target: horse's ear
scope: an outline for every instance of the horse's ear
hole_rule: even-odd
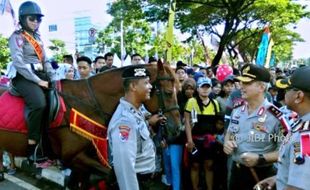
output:
[[[158,70],[164,70],[163,63],[160,58],[159,60],[158,58],[157,66]]]

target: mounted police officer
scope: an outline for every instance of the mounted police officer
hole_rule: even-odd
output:
[[[224,152],[229,155],[232,155],[233,163],[231,171],[231,177],[229,187],[230,190],[241,189],[245,190],[252,189],[259,179],[263,179],[267,177],[276,174],[271,163],[276,162],[279,144],[276,138],[271,138],[280,136],[279,121],[268,110],[268,108],[273,105],[264,98],[264,92],[266,91],[267,85],[270,79],[270,75],[267,69],[251,64],[245,64],[241,70],[242,71],[242,75],[236,78],[241,82],[241,88],[242,98],[246,100],[246,102],[233,110],[230,123],[225,137]]]
[[[121,190],[128,190],[149,189],[149,180],[151,175],[155,169],[155,147],[150,135],[149,126],[164,118],[159,117],[157,114],[151,117],[148,122],[146,119],[146,115],[150,115],[143,106],[143,102],[149,99],[152,86],[150,83],[150,74],[147,69],[141,66],[134,66],[126,69],[122,74],[125,96],[120,99],[120,103],[113,115],[108,128],[109,149],[111,150],[112,163],[116,176],[118,184]]]
[[[291,77],[285,79],[281,79],[276,82],[276,87],[286,90],[285,99],[285,103],[288,108],[298,113],[301,118],[294,123],[282,144],[282,145],[279,151],[278,166],[277,177],[269,178],[261,182],[257,185],[257,189],[273,189],[276,180],[276,188],[280,190],[287,189],[309,189],[310,185],[310,162],[309,151],[305,150],[310,147],[310,141],[303,138],[308,139],[310,130],[310,85],[310,66],[306,66],[295,70]]]
[[[9,39],[9,44],[13,65],[17,71],[15,76],[13,77],[12,82],[14,88],[24,99],[26,103],[26,107],[28,132],[28,148],[27,153],[30,160],[36,157],[34,154],[35,149],[40,139],[40,132],[42,123],[42,119],[46,108],[46,100],[44,90],[49,87],[49,81],[53,80],[55,75],[50,63],[48,63],[40,36],[38,33],[39,26],[42,20],[43,15],[40,8],[36,3],[29,1],[22,3],[19,9],[19,22],[21,29],[14,32]]]

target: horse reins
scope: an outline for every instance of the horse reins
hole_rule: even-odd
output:
[[[164,100],[165,96],[165,94],[162,89],[161,86],[160,81],[162,81],[166,80],[170,81],[174,79],[173,77],[159,77],[159,73],[158,71],[156,80],[153,85],[155,87],[156,93],[158,99],[158,103],[159,109],[161,109],[163,113],[166,113],[175,110],[179,110],[179,106],[177,105],[176,105],[166,108]]]

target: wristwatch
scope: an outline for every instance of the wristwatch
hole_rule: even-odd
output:
[[[267,163],[267,161],[264,156],[263,154],[259,154],[258,160],[257,163],[258,167],[259,165],[263,165]]]

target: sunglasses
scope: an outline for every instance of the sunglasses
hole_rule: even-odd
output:
[[[39,24],[42,20],[41,16],[35,15],[30,15],[29,17],[28,15],[28,20],[32,22],[34,22],[36,19],[38,23],[39,21]]]

